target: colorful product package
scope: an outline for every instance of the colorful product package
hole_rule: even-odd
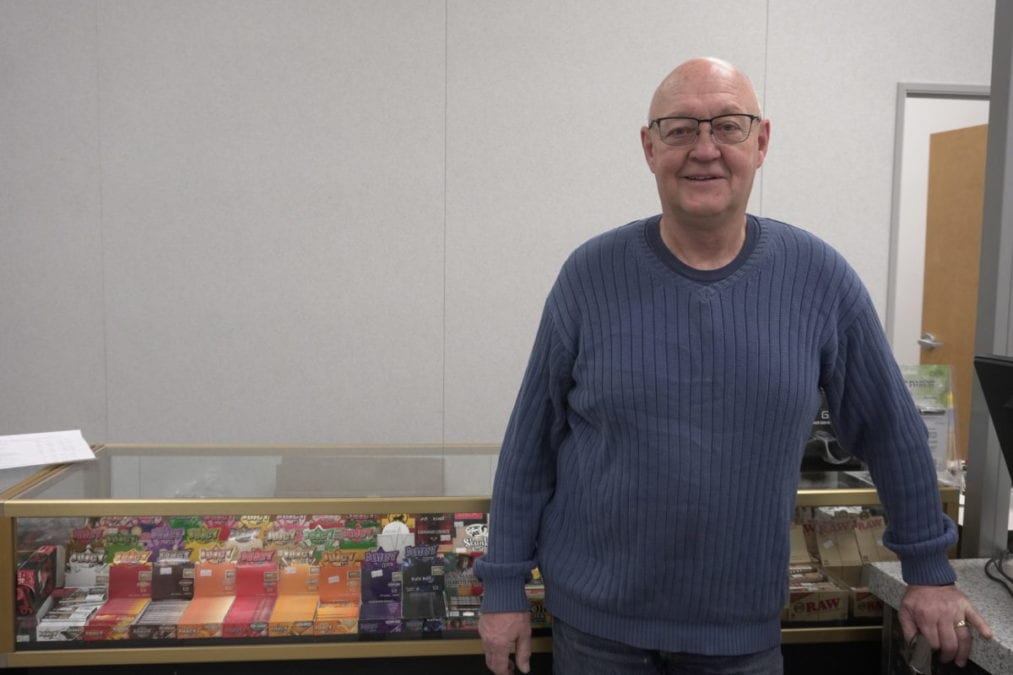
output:
[[[346,516],[339,531],[339,548],[343,550],[350,550],[367,551],[377,547],[377,536],[382,528],[379,517],[372,514],[351,514]]]
[[[320,562],[319,593],[319,603],[314,623],[314,635],[353,634],[357,632],[359,605],[361,594],[361,563],[354,553],[339,551],[325,551]]]
[[[445,589],[445,563],[442,557],[437,554],[438,544],[410,547],[406,550],[405,559],[402,565],[402,618],[405,623],[404,630],[411,632],[430,632],[444,630],[447,616]]]
[[[65,551],[64,546],[44,545],[32,551],[19,552],[17,558],[16,585],[16,610],[19,616],[33,615],[39,610],[54,590],[64,585]]]
[[[354,634],[358,632],[359,603],[340,601],[325,602],[321,601],[318,606],[314,622],[314,635],[341,635]]]
[[[398,633],[402,632],[401,607],[401,602],[364,602],[359,608],[359,633],[368,635],[373,634],[379,634]]]
[[[393,602],[400,603],[401,597],[401,566],[398,561],[399,551],[386,551],[381,548],[375,551],[366,552],[362,563],[361,580],[361,599],[363,603],[378,602]]]
[[[224,620],[223,631],[224,637],[231,638],[263,637],[268,635],[269,620],[277,598],[279,573],[274,550],[252,549],[241,552],[237,567],[236,598]]]
[[[125,598],[151,598],[153,565],[149,560],[151,551],[135,550],[117,551],[109,571],[109,600]]]
[[[147,550],[151,551],[153,560],[158,560],[162,550],[175,550],[180,549],[183,545],[185,537],[185,530],[182,528],[173,528],[163,523],[155,527],[148,532],[141,535],[141,541]]]
[[[71,538],[67,545],[66,554],[65,586],[76,588],[88,588],[98,586],[108,586],[108,561],[105,556],[104,541],[104,529],[96,527],[72,528]]]
[[[53,590],[54,606],[41,617],[36,627],[36,639],[41,642],[60,642],[79,641],[84,639],[84,630],[87,623],[107,600],[107,589],[102,587],[84,589],[68,588]]]
[[[481,554],[449,553],[444,556],[448,628],[453,630],[476,631],[482,599],[483,583],[474,575],[474,562]]]
[[[451,550],[455,533],[454,519],[453,514],[441,513],[415,514],[416,527],[415,532],[415,545],[434,545],[440,547],[440,551],[443,552]]]
[[[482,554],[486,552],[488,544],[488,518],[486,513],[454,513],[454,524],[455,532],[452,547],[454,553]]]
[[[164,549],[159,552],[157,561],[153,566],[153,574],[151,596],[153,601],[174,600],[191,600],[194,594],[195,565],[191,558],[191,552],[186,549],[180,549],[172,550]]]
[[[85,626],[83,637],[85,641],[121,640],[130,638],[130,628],[151,602],[149,597],[119,597],[112,598],[102,605],[88,621]],[[115,567],[115,562],[111,572]]]
[[[87,622],[84,632],[84,641],[117,640],[128,639],[130,627],[138,618],[151,602],[152,578],[152,565],[149,561],[151,553],[145,550],[128,549],[116,552],[109,570],[109,598]]]
[[[361,564],[355,555],[347,552],[339,551],[327,551],[322,554],[320,562],[319,589],[319,595],[321,602],[328,603],[337,602],[358,603],[361,598],[361,581],[362,573]]]
[[[221,555],[220,553],[213,553],[209,556],[202,552],[209,551],[229,550],[223,543],[220,528],[210,528],[203,526],[186,529],[185,544],[186,548],[191,550],[192,558],[195,562],[205,559],[209,559]]]
[[[236,562],[231,559],[231,549],[206,550],[201,554],[207,559],[197,563],[195,569],[194,598],[179,620],[177,632],[179,639],[222,637],[224,620],[234,600],[236,589]]]
[[[274,637],[312,634],[318,601],[318,593],[320,568],[315,562],[303,561],[298,562],[284,561],[279,571],[278,597],[275,603],[269,622],[269,634]],[[308,555],[312,558],[312,551],[307,551]]]
[[[180,599],[166,599],[151,602],[140,616],[129,628],[130,639],[143,640],[175,640],[178,636],[178,624],[191,601]]]

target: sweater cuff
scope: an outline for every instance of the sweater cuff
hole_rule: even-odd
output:
[[[945,553],[935,555],[901,559],[902,576],[905,582],[910,585],[942,586],[956,583],[956,574]]]
[[[485,581],[483,585],[483,599],[481,609],[482,613],[495,612],[530,612],[530,605],[526,593],[523,579],[497,579]]]

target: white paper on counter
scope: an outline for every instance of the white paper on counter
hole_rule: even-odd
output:
[[[91,460],[95,458],[94,453],[84,440],[80,430],[0,436],[0,470],[20,467]]]

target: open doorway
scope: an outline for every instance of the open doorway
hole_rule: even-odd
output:
[[[888,337],[898,362],[904,364],[920,363],[920,348],[918,341],[921,336],[928,190],[930,136],[934,133],[988,123],[989,87],[985,85],[903,84],[898,85],[897,116],[895,140],[893,197],[890,262],[885,323]]]

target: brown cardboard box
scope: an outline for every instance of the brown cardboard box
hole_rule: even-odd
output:
[[[795,566],[812,564],[812,559],[803,525],[800,523],[793,523],[790,530],[790,565]]]
[[[782,612],[782,620],[790,622],[825,622],[846,620],[848,616],[849,605],[847,591],[830,582],[820,582],[804,584],[790,588],[789,593],[789,600]]]
[[[848,592],[850,617],[857,619],[880,619],[883,614],[883,604],[882,600],[869,591],[862,567],[850,566],[835,568],[824,568],[829,579]]]
[[[818,538],[823,568],[833,582],[848,592],[850,616],[857,619],[876,619],[882,616],[883,606],[881,600],[869,592],[863,579],[862,566],[866,563],[881,561],[897,560],[896,555],[883,545],[882,540],[886,522],[882,516],[857,517],[820,521],[817,526]]]
[[[858,542],[855,533],[855,518],[842,518],[816,521],[817,546],[821,563],[824,567],[829,566],[837,567],[851,565],[858,565],[862,563]]]

